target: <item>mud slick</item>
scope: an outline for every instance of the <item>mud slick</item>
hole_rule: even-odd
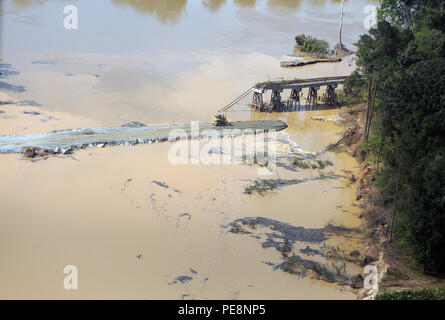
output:
[[[361,253],[356,250],[347,253],[339,247],[325,243],[333,237],[341,237],[352,240],[360,235],[359,229],[336,226],[330,224],[323,228],[312,228],[296,227],[286,223],[262,217],[248,217],[235,220],[224,228],[229,228],[230,233],[248,235],[261,240],[262,248],[274,248],[281,253],[283,259],[281,263],[264,262],[264,263],[282,271],[302,277],[306,277],[353,288],[358,289],[363,286],[363,279],[360,274],[354,276],[349,269],[346,263],[353,263],[357,265],[365,265],[368,257],[361,257]]]
[[[236,220],[229,225],[233,228],[229,232],[238,233],[250,233],[247,231],[241,231],[243,230],[240,224],[244,226],[251,227],[251,229],[255,228],[256,226],[268,228],[273,232],[266,234],[268,238],[262,245],[264,248],[269,247],[280,247],[283,243],[275,241],[278,239],[281,240],[286,239],[292,242],[298,241],[313,242],[321,242],[325,240],[324,233],[324,229],[309,229],[302,227],[295,227],[291,225],[271,219],[260,217],[247,217]]]

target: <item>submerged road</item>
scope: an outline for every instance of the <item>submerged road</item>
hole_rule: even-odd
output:
[[[86,147],[112,145],[133,145],[143,143],[151,143],[172,140],[176,140],[170,136],[173,130],[181,136],[181,139],[188,139],[200,137],[211,137],[232,136],[240,134],[239,130],[245,134],[249,133],[247,130],[281,131],[287,128],[287,124],[280,120],[269,120],[265,121],[242,121],[234,122],[229,126],[215,126],[210,123],[199,123],[199,127],[189,124],[177,125],[155,126],[122,127],[114,128],[79,129],[65,130],[41,134],[0,136],[0,153],[23,153],[27,147],[33,147],[56,153],[64,153],[68,151]],[[214,130],[213,133],[207,130]]]

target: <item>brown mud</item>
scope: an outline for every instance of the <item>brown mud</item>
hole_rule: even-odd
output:
[[[297,227],[276,220],[260,217],[248,217],[235,220],[225,227],[232,233],[244,235],[259,239],[263,248],[274,248],[282,254],[282,260],[279,264],[268,261],[263,262],[272,267],[297,276],[301,278],[305,277],[356,289],[354,282],[356,273],[364,259],[359,250],[349,250],[345,245],[346,241],[355,248],[361,248],[361,230],[357,228],[348,228],[330,224],[322,228],[311,228]]]

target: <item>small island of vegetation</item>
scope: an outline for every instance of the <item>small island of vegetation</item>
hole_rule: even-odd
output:
[[[319,58],[326,58],[329,53],[329,43],[324,40],[320,40],[314,37],[302,34],[295,37],[296,45],[298,50],[311,56]]]

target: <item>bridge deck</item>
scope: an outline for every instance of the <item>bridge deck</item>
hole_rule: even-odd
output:
[[[337,85],[344,82],[347,76],[339,76],[337,77],[327,77],[321,78],[301,79],[294,80],[276,81],[271,81],[259,83],[255,85],[256,89],[268,90],[287,89],[298,89],[312,87],[316,87],[332,85]]]
[[[317,103],[317,92],[321,87],[326,86],[327,88],[322,100],[329,105],[333,105],[337,104],[337,100],[334,89],[338,86],[336,85],[343,83],[348,76],[337,76],[335,77],[324,77],[304,79],[273,81],[258,83],[243,93],[224,107],[217,111],[220,112],[225,112],[238,103],[247,96],[253,92],[252,107],[260,111],[286,111],[292,109],[297,105],[300,106],[300,91],[304,88],[309,88],[309,92],[307,101],[311,104],[316,105]],[[291,96],[286,106],[282,103],[280,93],[285,89],[292,89]],[[263,100],[263,93],[267,90],[272,90],[272,95],[270,104],[267,107]]]

